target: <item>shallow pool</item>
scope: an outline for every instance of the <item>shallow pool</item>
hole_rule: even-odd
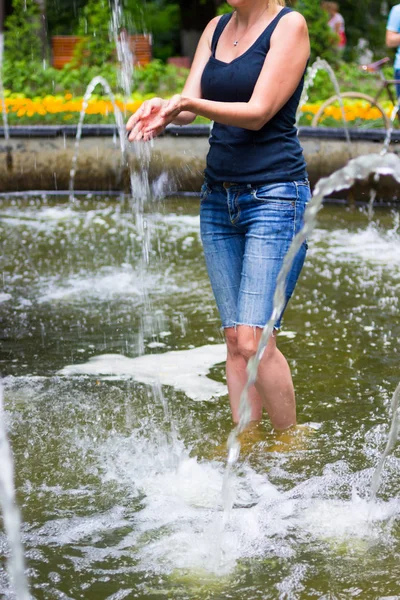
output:
[[[370,223],[364,211],[350,212],[342,207],[324,207],[311,240],[308,259],[284,322],[279,344],[291,364],[297,395],[299,422],[311,424],[309,433],[287,443],[272,432],[266,417],[255,443],[245,445],[231,484],[236,501],[230,517],[224,516],[221,493],[227,436],[232,428],[224,380],[222,336],[201,253],[197,200],[177,199],[151,203],[139,228],[127,200],[85,197],[72,206],[60,199],[21,197],[0,200],[0,234],[3,244],[0,314],[2,326],[1,363],[9,432],[15,456],[18,500],[22,511],[24,541],[32,595],[38,599],[120,600],[124,598],[175,599],[295,599],[400,598],[398,571],[400,556],[399,448],[387,460],[376,504],[368,503],[370,479],[385,444],[390,421],[390,399],[400,379],[399,358],[400,237],[398,212],[378,211]],[[0,571],[0,596],[12,598],[4,569]],[[0,556],[6,556],[7,541],[0,533]]]

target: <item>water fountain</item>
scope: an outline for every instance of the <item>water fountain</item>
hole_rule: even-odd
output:
[[[116,215],[105,199],[93,199],[68,207],[20,200],[2,211],[3,226],[19,233],[9,237],[4,291],[11,296],[0,305],[11,328],[7,337],[20,336],[17,356],[14,342],[6,342],[11,375],[4,381],[11,440],[16,454],[18,489],[24,500],[24,535],[33,596],[47,583],[50,594],[93,597],[104,586],[118,595],[170,592],[175,596],[210,594],[242,598],[245,590],[239,573],[256,578],[246,597],[254,600],[261,589],[271,589],[270,597],[296,597],[297,585],[324,595],[324,564],[326,559],[340,571],[344,583],[334,582],[343,592],[355,578],[363,586],[372,572],[387,596],[394,593],[396,582],[388,573],[397,555],[385,538],[398,521],[400,506],[388,484],[398,476],[396,457],[392,456],[383,474],[384,487],[375,503],[368,502],[372,465],[378,462],[377,450],[383,444],[381,393],[377,391],[372,404],[370,387],[390,389],[396,362],[396,280],[398,237],[396,233],[362,232],[366,218],[325,207],[319,214],[320,223],[337,222],[333,230],[315,228],[304,280],[294,301],[293,338],[282,337],[290,356],[310,356],[293,368],[305,420],[319,421],[323,410],[323,426],[299,453],[267,452],[274,442],[272,434],[245,459],[230,463],[228,501],[221,498],[226,453],[216,448],[226,440],[229,418],[226,398],[212,405],[212,395],[223,394],[222,366],[213,368],[215,381],[197,376],[202,362],[200,343],[213,337],[218,324],[197,244],[198,222],[196,207],[185,207],[190,214],[179,214],[182,201],[166,206],[167,214],[147,213],[146,218],[157,237],[166,278],[151,258],[144,275],[141,233],[131,227],[132,266],[126,265],[126,226],[131,210]],[[357,162],[319,187],[318,197],[332,188],[349,185],[375,168],[381,174],[398,173],[399,159],[388,153]],[[129,334],[140,330],[143,307],[142,277],[146,277],[154,315],[161,309],[167,321],[160,347],[154,347],[152,334],[143,333],[144,357]],[[351,301],[342,312],[338,301],[338,281],[349,287]],[[385,566],[371,570],[371,544],[376,544]],[[162,388],[142,381],[144,374],[161,374]],[[214,337],[215,355],[206,368],[224,359]],[[25,241],[33,271],[19,248],[19,240]],[[173,319],[182,311],[189,322],[184,329]],[[307,574],[312,565],[319,577],[312,583]],[[362,575],[354,572],[354,554],[362,567]],[[28,332],[33,334],[32,350],[21,352],[29,343]],[[212,384],[209,397],[204,392],[206,380]],[[102,365],[90,358],[104,353]],[[128,377],[131,367],[142,379]],[[369,308],[381,302],[379,313]],[[175,365],[173,379],[168,365]],[[355,218],[360,230],[351,227]],[[212,346],[203,355],[209,359]],[[6,590],[0,576],[0,590]]]
[[[74,186],[76,170],[79,154],[79,148],[81,139],[84,120],[89,101],[95,89],[99,85],[101,85],[108,96],[109,96],[112,103],[114,113],[117,126],[121,155],[121,163],[124,168],[126,161],[125,157],[126,149],[126,139],[124,119],[120,110],[116,103],[114,95],[107,81],[102,76],[96,76],[89,84],[83,98],[83,102],[78,125],[75,144],[75,152],[72,160],[72,164],[70,174],[70,185],[69,183],[70,201],[74,202]]]
[[[301,116],[301,110],[303,106],[307,101],[310,88],[313,86],[317,73],[321,70],[325,71],[328,75],[333,85],[334,89],[339,101],[345,135],[348,147],[349,157],[352,158],[351,141],[346,118],[344,105],[341,93],[340,86],[335,73],[330,64],[326,61],[318,57],[312,65],[307,70],[307,74],[304,85],[303,91],[301,96],[297,113],[296,123],[297,127]]]
[[[226,401],[209,404],[225,390],[221,366],[223,350],[216,342],[217,318],[199,254],[197,209],[176,199],[160,215],[148,201],[151,195],[147,175],[151,146],[141,146],[143,170],[132,175],[132,199],[128,210],[113,211],[106,201],[86,199],[71,206],[48,206],[43,199],[4,203],[0,233],[11,228],[19,235],[8,236],[4,278],[5,292],[0,298],[9,325],[5,339],[10,374],[4,382],[11,437],[16,456],[18,487],[24,498],[24,532],[34,594],[94,598],[104,593],[110,598],[149,596],[247,598],[286,599],[307,593],[326,598],[333,588],[345,596],[365,587],[377,596],[392,596],[396,589],[397,537],[391,524],[399,522],[400,504],[396,499],[375,499],[385,460],[395,441],[398,388],[392,400],[393,419],[389,440],[374,475],[370,502],[360,497],[371,485],[372,447],[381,447],[381,398],[391,387],[396,356],[395,348],[398,295],[386,264],[400,270],[396,224],[390,236],[370,228],[367,243],[352,222],[364,224],[362,214],[342,215],[345,225],[315,227],[324,196],[375,173],[400,179],[400,159],[388,152],[352,160],[346,167],[319,182],[307,212],[305,228],[295,239],[280,276],[272,314],[254,361],[249,364],[249,389],[284,297],[285,275],[300,243],[314,231],[311,268],[305,267],[304,288],[300,286],[292,335],[281,339],[303,359],[293,366],[301,396],[306,398],[302,410],[309,420],[321,420],[320,407],[324,408],[324,426],[304,450],[283,455],[273,450],[275,438],[272,433],[241,462],[236,434],[246,427],[249,415],[244,391],[239,428],[229,437],[228,465],[219,447],[226,438],[229,418]],[[155,321],[165,315],[167,324],[155,341]],[[337,301],[339,284],[350,289],[341,291],[346,312]],[[209,362],[199,376],[203,350]],[[160,264],[155,262],[153,241],[156,237]],[[0,575],[0,592],[10,596]],[[396,456],[389,467],[398,476]],[[354,395],[357,400],[356,420],[352,417]],[[121,155],[126,151],[119,126]],[[138,341],[128,338],[131,331],[138,331]],[[168,364],[175,366],[174,378],[167,372]],[[129,368],[139,375],[136,381],[129,376]],[[204,339],[213,346],[198,348]],[[127,227],[133,212],[136,224]],[[144,357],[146,347],[156,352]],[[212,380],[205,375],[212,368]]]
[[[391,404],[392,420],[385,449],[374,472],[371,482],[370,498],[372,503],[376,502],[376,497],[381,480],[382,473],[386,459],[393,450],[398,440],[400,423],[399,418],[400,392],[400,384],[399,384],[393,396]]]
[[[21,540],[20,522],[20,514],[16,502],[14,484],[13,459],[11,449],[7,439],[5,415],[3,405],[3,389],[0,381],[0,462],[1,466],[0,473],[0,504],[2,511],[5,531],[6,531],[10,548],[10,556],[8,560],[8,569],[11,582],[15,591],[17,600],[29,600],[30,598],[25,570],[24,552]]]
[[[249,389],[256,383],[258,367],[274,329],[274,325],[285,307],[285,293],[287,276],[290,271],[293,261],[304,242],[312,232],[316,224],[316,217],[322,206],[324,198],[336,191],[343,189],[347,189],[353,185],[356,180],[365,179],[372,173],[378,175],[392,175],[400,184],[400,159],[394,154],[375,154],[351,160],[344,168],[325,179],[321,179],[314,190],[312,199],[307,207],[304,219],[304,227],[296,236],[285,258],[283,266],[277,281],[277,287],[274,298],[273,311],[269,321],[264,328],[256,355],[249,361],[247,369],[248,373],[247,383],[243,391],[240,406],[240,419],[238,425],[232,432],[228,440],[228,469],[230,470],[239,457],[240,445],[238,441],[238,435],[246,429],[250,422],[251,414],[251,409],[248,397]],[[391,436],[388,453],[394,446],[393,436],[397,436],[397,420],[393,427],[394,432]],[[396,415],[397,406],[393,410]],[[382,465],[386,457],[386,454],[382,460]],[[375,475],[376,480],[380,475]],[[398,393],[394,397],[398,399]]]
[[[397,103],[393,108],[392,112],[390,116],[390,126],[388,129],[385,140],[384,141],[383,148],[381,152],[384,154],[388,152],[392,137],[394,129],[394,123],[399,111],[400,107]]]

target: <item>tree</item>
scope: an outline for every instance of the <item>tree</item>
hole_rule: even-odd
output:
[[[47,58],[48,53],[47,36],[47,28],[46,9],[46,5],[45,0],[35,0],[37,4],[39,9],[40,19],[40,35],[42,55],[43,59]]]
[[[142,0],[125,0],[123,5],[124,9],[124,17],[127,30],[131,33],[138,33],[148,32],[152,34],[153,38],[153,57],[165,60],[171,56],[179,54],[180,50],[180,11],[178,3],[170,0],[154,0],[144,4]]]
[[[35,62],[41,60],[42,56],[41,29],[41,16],[39,6],[35,0],[13,0],[12,5],[13,13],[7,17],[5,24],[6,29],[4,42],[5,54],[12,58],[14,62],[23,61],[28,61]]]
[[[326,11],[321,8],[320,0],[297,0],[295,7],[305,18],[307,22],[309,30],[311,49],[311,63],[319,56],[329,62],[337,62],[337,57],[335,56],[334,49],[337,38],[328,25],[328,15]]]
[[[82,10],[77,31],[78,35],[84,39],[78,50],[79,62],[87,62],[92,65],[102,66],[105,63],[115,58],[115,43],[110,31],[111,15],[111,9],[108,0],[88,0],[87,4]]]
[[[46,0],[46,13],[48,25],[48,30],[51,35],[66,35],[75,33],[78,26],[80,14],[87,3],[87,0]]]
[[[353,58],[351,50],[356,47],[360,38],[368,40],[370,47],[381,56],[387,54],[387,49],[385,49],[385,32],[388,13],[389,9],[400,1],[398,0],[391,0],[384,2],[381,0],[364,0],[360,3],[353,0],[339,0],[341,14],[345,17],[346,31],[348,42],[349,57]]]

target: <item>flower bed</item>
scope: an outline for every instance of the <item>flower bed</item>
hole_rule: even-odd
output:
[[[375,107],[370,105],[367,101],[356,99],[344,99],[343,103],[344,107],[345,118],[348,125],[356,127],[362,126],[370,128],[382,126],[382,116],[379,110]],[[324,114],[318,125],[326,126],[341,126],[343,122],[342,110],[340,106],[339,102],[330,105],[325,109]],[[305,125],[309,125],[312,120],[314,115],[318,112],[323,101],[316,103],[306,103],[301,108],[302,115],[300,120],[300,124]],[[389,101],[385,101],[381,105],[388,117],[390,117],[394,107]],[[398,121],[394,123],[398,126]]]
[[[27,98],[22,94],[10,94],[6,96],[5,103],[9,124],[58,124],[62,122],[77,123],[83,106],[83,98],[74,98],[70,93],[62,95],[48,95],[44,97]],[[112,101],[108,98],[99,96],[92,96],[88,103],[86,111],[85,121],[96,123],[113,123],[115,120]],[[115,103],[123,114],[131,114],[139,108],[144,99],[132,98],[127,103],[117,96]],[[4,108],[0,99],[0,108]]]
[[[51,124],[56,125],[65,122],[72,124],[78,123],[83,104],[83,97],[73,97],[71,93],[30,98],[22,94],[11,93],[6,91],[5,104],[9,123],[13,125],[42,124]],[[378,110],[361,101],[345,99],[344,103],[346,119],[349,125],[369,127],[379,126],[380,115]],[[115,123],[112,101],[105,96],[93,95],[88,104],[86,111],[85,122],[96,124]],[[144,100],[154,96],[154,93],[146,95],[135,93],[126,103],[121,96],[117,96],[115,100],[118,107],[124,115],[128,116],[137,110]],[[342,123],[342,114],[339,104],[327,107],[321,125],[341,127]],[[315,103],[307,103],[301,109],[300,125],[309,125],[323,101]],[[382,105],[387,115],[390,116],[393,108],[390,102],[386,102]],[[205,119],[197,118],[196,122],[209,122]],[[2,103],[0,99],[0,109],[2,109]]]

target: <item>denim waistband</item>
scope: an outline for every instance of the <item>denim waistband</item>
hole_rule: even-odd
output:
[[[259,182],[247,183],[225,181],[223,182],[212,182],[205,178],[204,182],[210,190],[226,190],[231,188],[244,189],[251,189],[258,188],[262,186],[270,186],[283,185],[293,183],[299,185],[309,185],[309,181],[306,177],[306,179],[290,181]]]

